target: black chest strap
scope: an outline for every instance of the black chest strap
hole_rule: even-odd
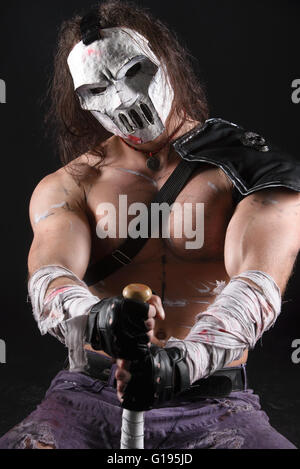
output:
[[[149,234],[154,229],[151,226],[151,211],[148,206],[148,238],[140,237],[136,239],[129,237],[126,240],[119,248],[114,250],[113,252],[101,259],[96,263],[89,266],[83,279],[88,286],[93,285],[112,274],[123,266],[130,264],[132,260],[144,246],[149,238]],[[154,198],[151,203],[155,203],[160,204],[164,202],[168,203],[170,206],[174,202],[196,167],[199,166],[199,162],[189,162],[183,159],[177,166]]]

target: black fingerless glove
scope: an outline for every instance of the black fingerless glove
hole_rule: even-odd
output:
[[[89,314],[86,332],[86,341],[96,350],[102,350],[112,357],[133,360],[141,359],[149,352],[148,344],[150,341],[144,321],[148,319],[149,304],[120,297],[115,297],[102,299],[100,302],[93,306]]]
[[[190,379],[188,366],[186,362],[186,352],[176,347],[162,348],[152,344],[143,360],[132,362],[130,370],[132,377],[125,390],[122,407],[130,410],[141,411],[150,409],[159,406],[165,402],[172,400],[173,398],[190,387]]]

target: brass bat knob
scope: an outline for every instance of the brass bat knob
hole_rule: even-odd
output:
[[[147,285],[135,283],[133,283],[128,285],[124,288],[122,293],[124,298],[130,299],[143,302],[147,302],[151,297],[152,293],[151,289]]]

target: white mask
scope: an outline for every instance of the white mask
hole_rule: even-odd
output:
[[[101,30],[101,39],[93,42],[89,45],[84,45],[82,41],[73,48],[68,57],[68,64],[73,80],[75,89],[78,95],[82,109],[89,110],[102,125],[110,132],[137,144],[146,143],[155,139],[164,132],[166,121],[171,109],[174,94],[162,65],[151,50],[146,39],[138,33],[130,29],[115,27]]]

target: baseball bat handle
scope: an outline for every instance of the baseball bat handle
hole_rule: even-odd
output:
[[[123,408],[121,436],[121,449],[144,449],[144,412],[130,411]],[[134,283],[128,285],[124,288],[122,293],[124,298],[135,300],[143,302],[147,302],[152,296],[152,291],[147,285]]]

